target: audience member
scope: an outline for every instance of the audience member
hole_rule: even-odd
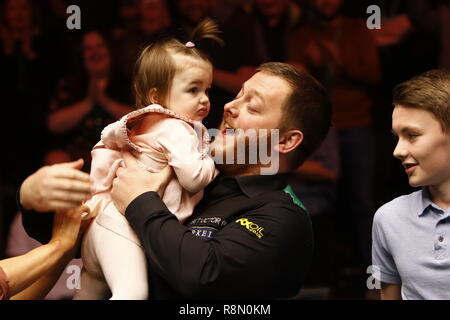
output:
[[[56,95],[51,104],[51,112],[48,116],[47,121],[48,130],[56,136],[52,138],[54,142],[54,149],[47,154],[45,160],[47,164],[69,161],[80,157],[84,159],[86,163],[90,163],[90,151],[99,139],[101,131],[108,123],[118,119],[132,110],[130,100],[130,84],[126,79],[115,67],[111,53],[105,38],[98,31],[86,32],[82,39],[82,63],[71,77],[60,81]]]
[[[252,12],[259,42],[258,50],[265,61],[273,61],[286,62],[287,58],[290,39],[294,30],[300,25],[304,14],[302,7],[290,0],[255,0],[254,6]]]
[[[175,33],[172,29],[172,21],[166,0],[139,0],[132,3],[128,3],[128,10],[132,10],[133,3],[137,12],[137,20],[135,24],[129,22],[128,28],[124,29],[120,32],[115,32],[115,54],[118,58],[118,65],[120,66],[122,73],[131,78],[133,71],[133,67],[141,49],[158,39],[171,36]],[[124,5],[120,8],[123,12]]]
[[[5,120],[0,129],[0,135],[4,137],[2,154],[0,162],[0,189],[4,197],[3,203],[1,208],[0,225],[0,256],[3,255],[5,237],[10,221],[15,213],[15,190],[23,179],[41,165],[41,160],[48,140],[44,121],[49,98],[56,82],[56,75],[58,71],[57,45],[52,38],[43,32],[40,23],[42,19],[36,7],[36,2],[29,0],[5,0],[0,2],[0,81],[2,116]]]

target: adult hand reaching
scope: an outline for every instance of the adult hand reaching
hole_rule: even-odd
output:
[[[51,241],[59,242],[61,246],[65,252],[76,250],[80,242],[81,237],[80,237],[88,226],[90,222],[89,220],[81,220],[85,214],[89,215],[90,211],[89,207],[85,205],[81,205],[81,206],[74,208],[66,210],[57,210],[55,213],[53,222],[52,239]]]
[[[91,196],[90,183],[89,174],[80,171],[84,161],[80,159],[73,162],[58,164],[41,168],[25,180],[20,188],[20,202],[23,207],[28,210],[33,209],[37,211],[44,212],[59,210],[64,210],[76,207],[80,205]]]
[[[167,166],[157,173],[152,173],[142,168],[138,165],[137,160],[128,152],[123,154],[124,164],[118,168],[112,187],[111,194],[112,199],[117,209],[123,214],[130,203],[140,195],[146,192],[153,191],[158,193],[161,198],[163,196],[165,189],[173,174],[172,168]]]
[[[54,217],[52,237],[51,241],[47,244],[36,248],[23,255],[3,260],[0,260],[0,267],[6,274],[9,285],[11,295],[16,299],[43,299],[57,281],[68,262],[72,259],[80,244],[80,228],[83,229],[81,218],[83,212],[89,212],[89,208],[85,205],[62,211],[56,211]],[[3,295],[0,289],[0,297]],[[85,226],[88,222],[84,222]]]

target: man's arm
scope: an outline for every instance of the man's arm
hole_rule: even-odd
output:
[[[311,258],[312,250],[312,237],[308,215],[285,208],[273,206],[268,210],[255,210],[239,217],[248,220],[231,221],[222,229],[216,232],[213,238],[206,240],[196,236],[185,226],[181,225],[155,192],[147,192],[134,200],[126,210],[126,217],[136,232],[145,250],[149,263],[149,268],[165,279],[172,288],[188,298],[276,298],[293,296],[297,293]],[[263,228],[259,238],[252,230]]]
[[[215,233],[214,237],[206,241],[196,236],[185,226],[179,223],[160,198],[171,176],[170,166],[157,173],[151,173],[139,167],[136,161],[131,155],[124,153],[125,167],[118,168],[111,192],[112,199],[120,212],[124,213],[137,234],[146,252],[149,268],[167,281],[172,288],[186,297],[195,298],[276,298],[293,296],[298,292],[302,278],[310,262],[312,251],[312,238],[311,223],[306,213],[291,204],[291,198],[286,194],[286,202],[280,199],[256,210],[244,213],[238,217],[249,220],[232,221]],[[258,225],[264,229],[260,238],[254,232]]]
[[[401,284],[390,284],[382,282],[381,285],[381,292],[380,290],[381,297],[380,295],[381,300],[402,300],[401,291]]]

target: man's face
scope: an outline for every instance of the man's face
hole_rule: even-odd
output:
[[[259,133],[258,129],[279,129],[282,116],[282,108],[286,99],[291,92],[290,86],[284,79],[266,72],[262,71],[257,73],[244,83],[241,90],[233,101],[225,105],[223,120],[219,129],[220,131],[211,145],[212,153],[216,155],[221,153],[225,156],[229,153],[234,153],[235,157],[239,155],[236,152],[238,143],[242,142],[245,138],[244,132],[250,129],[256,129]],[[237,134],[233,134],[233,131],[239,129]]]
[[[416,108],[397,105],[393,111],[392,120],[392,128],[393,132],[398,138],[398,142],[394,152],[395,157],[401,160],[409,180],[410,185],[414,187],[425,186],[439,186],[450,181],[450,133],[444,133],[439,122],[434,117],[430,112]]]
[[[343,1],[344,0],[313,0],[314,2],[314,6],[317,12],[324,17],[329,18],[331,18],[335,16],[339,11],[342,5]]]

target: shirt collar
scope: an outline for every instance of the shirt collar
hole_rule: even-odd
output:
[[[443,210],[434,204],[431,200],[428,188],[427,187],[423,187],[421,191],[420,193],[419,191],[419,196],[417,208],[418,208],[418,217],[422,216],[430,211],[444,212]]]
[[[274,175],[265,175],[243,176],[234,178],[239,186],[241,190],[246,196],[250,197],[254,197],[266,192],[281,190],[286,187],[287,183],[287,174],[278,174]]]

